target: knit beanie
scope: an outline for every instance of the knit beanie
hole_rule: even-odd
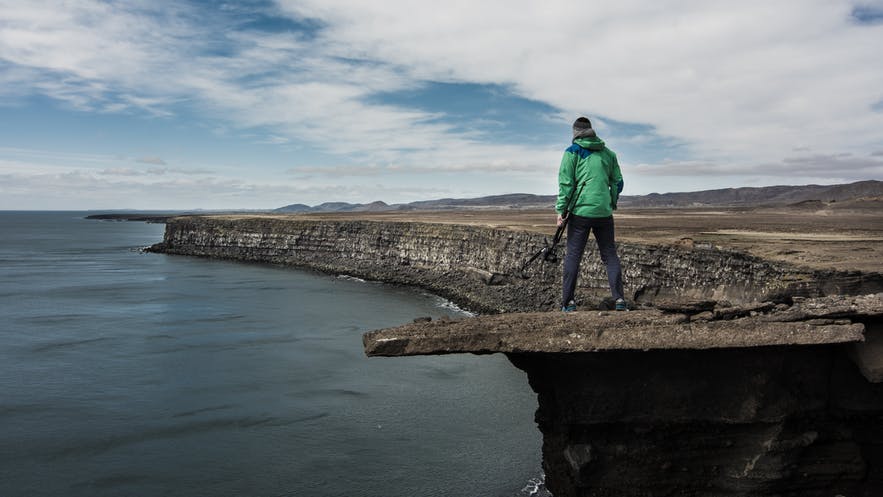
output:
[[[592,137],[596,136],[594,131],[591,126],[591,123],[589,119],[585,117],[579,117],[573,124],[573,139],[584,137]]]

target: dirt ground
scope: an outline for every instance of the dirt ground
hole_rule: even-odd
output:
[[[851,269],[883,273],[883,197],[836,203],[800,205],[788,207],[734,208],[663,208],[641,209],[622,207],[615,214],[618,241],[648,244],[695,246],[714,246],[747,252],[767,259],[780,260],[815,268]],[[494,209],[476,209],[452,211],[406,211],[303,214],[277,216],[312,219],[345,220],[409,221],[490,226],[503,229],[522,230],[555,234],[554,210]]]

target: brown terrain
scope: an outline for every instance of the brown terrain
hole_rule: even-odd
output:
[[[813,268],[883,272],[883,197],[870,197],[838,202],[809,201],[785,206],[747,208],[743,207],[621,208],[615,214],[618,241],[648,244],[697,246],[710,245],[746,252],[767,259],[783,261]],[[524,209],[482,208],[441,211],[415,211],[349,212],[296,214],[269,214],[270,217],[339,220],[412,221],[434,223],[474,225],[555,234],[553,209]]]

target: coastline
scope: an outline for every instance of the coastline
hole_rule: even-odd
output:
[[[788,477],[787,468],[804,468],[806,456],[831,460],[823,466],[805,466],[822,472],[807,495],[823,497],[833,489],[878,488],[876,480],[862,484],[862,467],[883,468],[883,461],[861,455],[879,449],[862,435],[849,436],[881,414],[879,317],[883,277],[879,272],[809,268],[699,243],[667,245],[619,243],[619,252],[626,270],[626,293],[643,309],[629,313],[579,312],[568,315],[544,312],[554,309],[560,278],[560,265],[542,264],[527,279],[518,277],[516,268],[544,241],[541,233],[478,225],[270,216],[204,216],[174,218],[167,223],[163,242],[151,248],[155,252],[295,266],[365,279],[417,286],[490,315],[459,322],[420,322],[363,336],[368,355],[505,354],[511,363],[525,372],[538,399],[537,424],[543,435],[543,461],[548,487],[559,496],[608,495],[594,492],[599,481],[619,495],[636,497],[689,488],[688,495],[712,497],[724,492],[742,497],[772,495],[804,485]],[[608,287],[596,254],[587,253],[582,270],[580,292],[588,302],[602,301]],[[866,432],[874,441],[880,437],[876,429]],[[740,473],[747,460],[757,463]],[[868,295],[850,300],[842,295]]]
[[[300,216],[213,215],[178,217],[167,220],[164,240],[148,250],[162,253],[277,264],[312,269],[331,274],[343,274],[364,279],[419,287],[449,300],[466,310],[483,314],[553,310],[558,305],[561,265],[536,261],[523,276],[520,271],[523,262],[544,245],[544,234],[508,227],[367,219],[342,220]],[[627,298],[636,305],[652,305],[654,301],[666,299],[716,299],[739,303],[761,300],[785,301],[793,296],[813,296],[872,293],[883,290],[883,274],[850,270],[814,269],[780,261],[770,261],[748,254],[711,245],[666,245],[619,242],[619,250],[625,272]],[[579,294],[589,307],[603,307],[608,293],[604,270],[590,243],[581,269]]]

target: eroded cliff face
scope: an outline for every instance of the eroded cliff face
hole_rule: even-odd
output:
[[[755,349],[676,350],[644,352],[620,351],[597,354],[511,355],[512,363],[526,371],[538,398],[537,423],[543,435],[543,463],[548,487],[556,497],[652,497],[670,495],[704,497],[734,496],[867,497],[883,495],[883,387],[868,382],[836,346],[792,347],[784,346]]]
[[[419,323],[365,334],[366,353],[386,356],[457,353],[506,353],[512,363],[524,371],[538,396],[537,423],[543,434],[543,459],[547,484],[556,496],[741,496],[869,497],[883,495],[883,293],[883,279],[879,273],[812,271],[709,247],[684,248],[620,244],[627,294],[640,308],[628,313],[585,311],[570,314],[542,312],[558,308],[561,264],[535,262],[524,279],[519,271],[524,261],[543,246],[543,235],[476,227],[421,223],[335,222],[268,218],[189,217],[169,220],[163,242],[152,249],[167,253],[291,265],[382,281],[420,286],[486,315],[464,321]],[[603,267],[589,243],[580,280],[581,309],[593,308],[609,293]],[[864,297],[844,298],[839,295],[871,294]]]
[[[220,216],[175,218],[167,222],[164,241],[152,249],[166,253],[286,264],[381,281],[420,286],[473,310],[484,313],[547,310],[557,307],[560,299],[561,263],[551,264],[538,259],[523,276],[520,270],[525,260],[543,247],[544,237],[540,234],[458,225],[358,221],[346,222],[313,221],[258,217],[232,219]],[[883,289],[880,275],[868,275],[857,272],[818,272],[763,260],[740,253],[711,248],[683,248],[643,245],[619,244],[627,296],[639,303],[666,297],[723,299],[737,302],[786,299],[794,295],[819,295],[843,293],[869,293]],[[592,243],[588,244],[577,292],[583,306],[595,307],[609,293],[605,271]]]
[[[515,366],[525,371],[539,401],[535,419],[543,435],[543,462],[548,487],[556,497],[647,497],[670,496],[717,497],[835,497],[869,497],[883,494],[883,294],[852,297],[795,298],[792,305],[767,303],[733,306],[705,301],[630,312],[523,313],[482,316],[458,321],[418,322],[364,334],[366,354],[388,356],[459,353],[505,353]]]

